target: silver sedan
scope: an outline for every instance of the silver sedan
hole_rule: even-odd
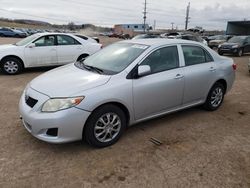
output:
[[[220,56],[209,48],[199,43],[185,40],[153,39],[118,42],[109,46],[89,57],[78,62],[52,70],[36,78],[28,84],[21,97],[19,107],[24,127],[34,136],[41,140],[52,143],[64,143],[83,139],[88,143],[96,147],[103,147],[111,145],[118,141],[122,134],[128,126],[143,121],[176,111],[202,104],[205,109],[213,111],[219,108],[223,101],[224,96],[232,87],[235,77],[236,66],[232,59]]]

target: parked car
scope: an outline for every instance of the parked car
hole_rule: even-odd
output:
[[[210,40],[208,44],[209,47],[213,49],[214,48],[218,48],[218,46],[222,44],[228,40],[230,38],[226,35],[218,35],[213,38],[215,39]]]
[[[10,37],[23,38],[27,36],[26,33],[21,31],[7,28],[0,28],[0,37]]]
[[[201,37],[197,35],[187,34],[183,34],[181,35],[180,35],[176,38],[178,39],[189,40],[199,42],[207,46],[207,41]]]
[[[147,34],[142,34],[136,35],[136,36],[132,38],[132,40],[139,39],[148,39],[157,38],[161,38],[160,35],[155,34],[151,34],[149,33]]]
[[[128,39],[130,39],[130,35],[128,34],[123,34],[119,35],[119,38],[127,40]]]
[[[245,53],[246,53],[250,52],[250,36],[234,36],[226,42],[218,46],[218,52],[220,55],[227,54],[232,54],[236,55],[240,57],[241,56]]]
[[[75,36],[82,38],[83,40],[87,40],[92,42],[96,42],[99,43],[100,41],[98,37],[89,37],[84,35],[76,34]]]
[[[224,96],[232,87],[235,77],[236,66],[231,58],[221,57],[211,49],[197,42],[182,40],[144,39],[138,40],[127,40],[108,46],[84,60],[52,70],[36,78],[28,84],[21,97],[19,105],[20,112],[24,126],[32,135],[41,140],[52,143],[64,143],[83,139],[93,146],[104,147],[115,143],[121,136],[127,126],[176,111],[198,105],[203,105],[205,109],[213,111],[219,108],[223,101]]]
[[[74,35],[69,34],[55,33],[45,33],[41,34],[35,34],[28,37],[14,44],[4,45],[0,45],[0,63],[1,71],[7,74],[11,75],[20,73],[24,68],[32,67],[53,66],[62,65],[75,62],[76,61],[86,57],[100,50],[102,45],[97,43],[95,40],[87,41],[89,40],[84,40]]]

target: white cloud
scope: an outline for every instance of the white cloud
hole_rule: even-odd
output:
[[[117,23],[142,23],[143,0],[104,0],[55,0],[51,1],[47,0],[36,0],[38,1],[30,0],[0,0],[0,17],[37,19],[54,23],[66,23],[70,21],[73,21],[77,23],[91,23],[101,25],[106,25],[111,26]],[[250,19],[249,11],[250,7],[250,1],[248,0],[224,0],[219,1],[215,0],[204,1],[200,0],[190,0],[191,4],[190,19],[190,26],[202,26],[206,29],[225,29],[227,20],[242,20],[245,18]],[[185,12],[188,0],[180,0],[176,1],[170,0],[148,0],[148,23],[152,25],[155,19],[158,27],[165,28],[170,28],[173,21],[179,28],[184,28]]]

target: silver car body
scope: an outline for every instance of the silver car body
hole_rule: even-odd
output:
[[[204,103],[211,88],[217,80],[222,80],[227,84],[226,91],[230,90],[233,84],[235,77],[235,73],[232,67],[233,63],[232,59],[220,56],[212,50],[206,46],[196,42],[184,40],[152,39],[141,40],[125,41],[121,43],[129,43],[140,44],[149,46],[141,55],[126,68],[118,74],[112,75],[102,75],[77,68],[74,64],[67,65],[50,71],[36,78],[28,84],[21,97],[19,107],[25,128],[33,135],[42,140],[53,143],[60,143],[74,141],[82,139],[82,134],[85,123],[92,112],[98,107],[107,103],[115,103],[126,111],[130,125],[176,111]],[[136,79],[131,79],[127,77],[129,73],[149,55],[157,49],[167,46],[177,46],[180,64],[178,68],[153,74]],[[47,113],[41,112],[42,105],[50,98],[70,97],[85,96],[84,100],[76,107],[71,108],[52,113]],[[182,45],[197,46],[202,48],[208,52],[212,57],[214,61],[191,66],[185,66],[184,55],[182,49]],[[58,127],[58,136],[54,137],[46,135],[46,129]],[[25,98],[30,97],[39,100],[33,108],[26,105]]]

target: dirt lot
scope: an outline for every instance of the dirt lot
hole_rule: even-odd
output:
[[[0,74],[0,154],[0,187],[82,187],[86,188],[99,187],[184,187],[214,187],[227,188],[250,187],[250,77],[248,73],[246,64],[250,55],[234,59],[238,66],[236,81],[232,90],[226,95],[224,103],[217,112],[208,112],[198,108],[194,108],[143,123],[129,128],[119,142],[111,147],[103,149],[94,149],[83,143],[79,142],[61,145],[54,145],[45,143],[34,138],[22,127],[18,111],[18,102],[25,85],[33,78],[49,69],[31,69],[20,75],[14,76],[7,76]],[[164,142],[161,146],[157,146],[148,141],[152,136]],[[13,39],[0,39],[0,44],[13,42]],[[106,43],[111,42],[106,39]]]

